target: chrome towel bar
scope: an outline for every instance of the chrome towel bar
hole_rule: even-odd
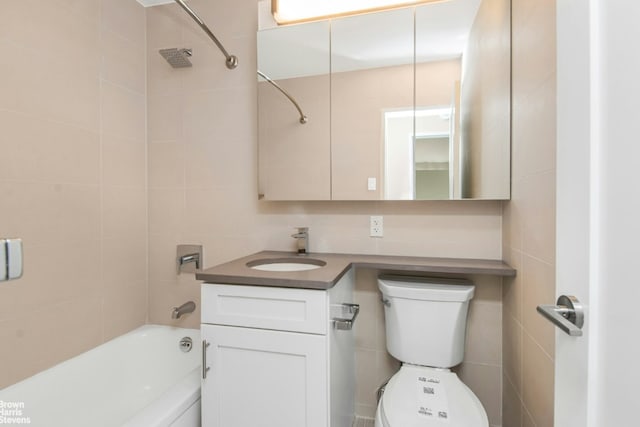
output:
[[[331,306],[337,308],[341,312],[336,316],[332,316],[331,322],[332,322],[334,329],[341,330],[350,330],[352,329],[359,312],[360,308],[358,304],[345,303],[338,306]]]

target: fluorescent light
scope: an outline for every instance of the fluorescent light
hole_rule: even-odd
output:
[[[422,117],[439,116],[445,120],[449,118],[451,114],[451,107],[442,107],[440,108],[421,108],[405,110],[387,111],[384,113],[385,117],[390,118]]]
[[[411,5],[435,0],[272,0],[272,10],[275,20],[280,24],[314,20],[325,18],[338,15],[346,15],[359,13],[367,11],[371,11]]]
[[[174,0],[137,0],[138,2],[139,3],[145,7],[149,7],[161,5],[174,3]]]

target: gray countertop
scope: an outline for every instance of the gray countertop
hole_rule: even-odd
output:
[[[263,251],[197,272],[196,279],[211,283],[267,286],[288,287],[325,290],[331,288],[351,268],[366,268],[420,275],[429,274],[452,274],[462,275],[475,274],[501,276],[516,276],[516,271],[501,260],[441,258],[350,254],[312,253],[301,256],[291,252]],[[247,266],[247,263],[258,260],[288,258],[312,258],[326,262],[325,266],[313,270],[280,272],[255,270]]]

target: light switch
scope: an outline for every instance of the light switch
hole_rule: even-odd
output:
[[[375,191],[377,187],[377,181],[375,177],[369,177],[367,181],[369,191]]]
[[[0,239],[0,281],[6,281],[7,279],[7,263],[6,240],[4,239]]]
[[[6,239],[7,244],[6,245],[7,255],[6,257],[8,266],[7,271],[9,280],[16,279],[21,277],[23,273],[23,264],[22,239]]]

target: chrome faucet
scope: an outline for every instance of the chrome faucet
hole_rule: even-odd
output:
[[[177,307],[173,307],[171,315],[172,320],[173,319],[179,319],[182,315],[194,312],[195,311],[196,305],[193,301],[189,301]]]
[[[195,263],[196,270],[200,270],[200,253],[191,253],[187,254],[177,257],[177,270],[178,274],[181,272],[182,268],[185,264],[191,263]]]
[[[299,255],[303,255],[308,253],[309,249],[309,236],[308,227],[297,227],[298,232],[290,235],[297,240],[297,250]]]

